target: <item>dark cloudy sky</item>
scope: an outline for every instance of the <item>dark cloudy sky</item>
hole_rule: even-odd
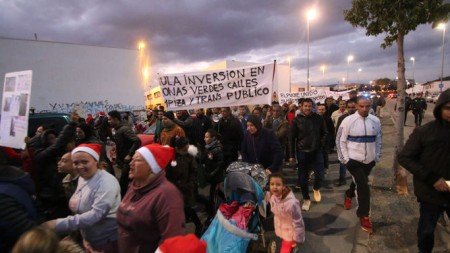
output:
[[[285,62],[288,56],[292,56],[292,82],[306,82],[306,22],[305,11],[312,6],[316,6],[319,16],[311,24],[310,70],[312,83],[337,82],[347,75],[347,55],[352,54],[354,59],[349,66],[349,81],[367,81],[381,77],[396,78],[396,46],[386,50],[379,48],[383,37],[366,37],[363,30],[354,28],[343,19],[343,10],[351,7],[351,0],[313,0],[309,1],[291,0],[219,0],[192,0],[188,1],[174,0],[109,1],[105,0],[0,0],[0,37],[33,39],[36,32],[40,40],[56,41],[125,48],[134,48],[138,40],[143,39],[148,42],[154,72],[168,72],[193,71],[225,59],[232,60],[265,63],[274,61]],[[412,78],[412,57],[416,58],[415,75],[418,83],[438,78],[440,74],[441,62],[442,30],[431,30],[431,25],[422,25],[408,35],[405,41],[405,57],[407,61],[407,78]],[[450,75],[450,42],[446,41],[444,75]],[[324,78],[320,69],[321,64],[327,65]]]

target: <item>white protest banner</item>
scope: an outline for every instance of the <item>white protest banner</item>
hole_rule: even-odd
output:
[[[301,98],[308,98],[312,99],[315,103],[324,102],[325,98],[326,98],[326,94],[324,90],[310,90],[312,91],[308,91],[296,93],[287,93],[281,92],[279,95],[279,103],[282,104],[290,102],[290,101],[295,104],[298,104],[298,100]]]
[[[326,91],[326,97],[332,97],[337,100],[341,95],[343,100],[348,100],[349,98],[349,91],[343,91],[339,92],[333,91]]]
[[[274,73],[274,63],[269,64],[257,65],[248,67],[193,73],[179,74],[160,76],[158,80],[166,104],[169,110],[184,110],[208,107],[218,107],[257,104],[270,104],[271,102],[273,77]]]
[[[1,109],[0,132],[0,146],[2,146],[20,149],[25,149],[25,144],[24,140],[27,135],[28,127],[29,108],[32,79],[32,70],[27,71],[6,73],[5,77]]]
[[[315,103],[324,103],[325,99],[328,97],[333,97],[334,99],[338,99],[341,95],[343,100],[348,100],[349,96],[348,91],[339,92],[320,90],[313,90],[309,91],[296,93],[283,93],[285,92],[280,93],[279,98],[279,103],[282,104],[290,102],[290,101],[295,104],[298,104],[298,100],[301,98],[308,98],[312,99]]]

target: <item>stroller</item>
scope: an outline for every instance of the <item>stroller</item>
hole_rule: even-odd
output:
[[[267,183],[267,179],[264,173],[264,168],[259,165],[254,165],[242,162],[233,162],[227,169],[226,177],[224,181],[224,188],[225,202],[221,204],[212,222],[201,238],[207,242],[207,253],[240,252],[249,252],[250,248],[258,246],[258,241],[262,242],[263,247],[266,247],[265,230],[263,224],[263,220],[266,216],[266,205],[264,199],[264,188]]]

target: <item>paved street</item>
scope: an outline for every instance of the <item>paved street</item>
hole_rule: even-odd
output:
[[[322,253],[333,252],[368,252],[371,247],[371,241],[378,243],[378,240],[385,238],[384,230],[388,229],[389,223],[384,220],[374,220],[374,235],[369,237],[367,233],[361,230],[359,224],[359,220],[356,216],[356,200],[351,210],[344,210],[343,205],[344,193],[348,186],[351,180],[350,174],[347,172],[347,186],[334,187],[333,183],[338,177],[338,163],[336,153],[330,155],[330,166],[325,177],[324,187],[321,190],[323,200],[319,203],[312,203],[311,208],[308,212],[303,212],[306,229],[306,240],[304,244],[300,246],[300,252],[318,252]],[[385,145],[383,148],[383,154],[384,158],[376,168],[381,174],[383,170],[389,171],[392,158],[389,154],[393,152],[393,142],[394,132],[391,125],[383,134],[383,141]],[[392,182],[390,178],[386,179],[376,178],[371,178],[373,195],[381,194],[386,196],[386,182]],[[297,171],[290,167],[284,167],[283,172],[291,189],[295,185],[297,176]],[[393,113],[394,104],[394,100],[388,100],[387,105],[382,111],[383,122],[387,122],[391,124],[390,117],[395,117]],[[405,130],[405,138],[407,138],[414,128],[414,119],[413,114],[409,113]],[[415,252],[415,238],[409,238],[410,243],[408,248],[399,249],[395,246],[388,247],[392,250],[403,252]],[[435,105],[429,103],[427,112],[425,113],[424,123],[428,122],[433,119],[432,111]],[[418,217],[417,213],[413,213],[411,219],[409,230],[415,231]],[[297,198],[302,201],[301,192],[294,192]],[[392,199],[397,199],[395,193],[389,190]],[[384,217],[382,211],[377,211],[376,216]],[[260,247],[259,253],[268,251]],[[188,224],[189,229],[193,229],[192,224]],[[415,201],[413,196],[409,196],[409,199]],[[381,234],[376,234],[378,230]],[[400,233],[399,238],[403,237]],[[381,203],[375,203],[376,206]],[[412,195],[412,187],[410,190]]]

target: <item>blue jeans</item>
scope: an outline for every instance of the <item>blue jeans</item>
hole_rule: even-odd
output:
[[[314,181],[313,190],[319,190],[321,186],[324,176],[324,159],[323,155],[322,150],[318,150],[311,152],[305,152],[299,151],[297,152],[298,170],[298,183],[301,188],[303,199],[310,199],[309,192],[309,175],[312,169],[314,172]]]
[[[443,214],[444,210],[450,218],[450,205],[437,205],[429,203],[424,202],[420,202],[420,216],[419,220],[417,233],[418,239],[418,244],[419,252],[432,252],[434,245],[434,233],[439,217]]]

